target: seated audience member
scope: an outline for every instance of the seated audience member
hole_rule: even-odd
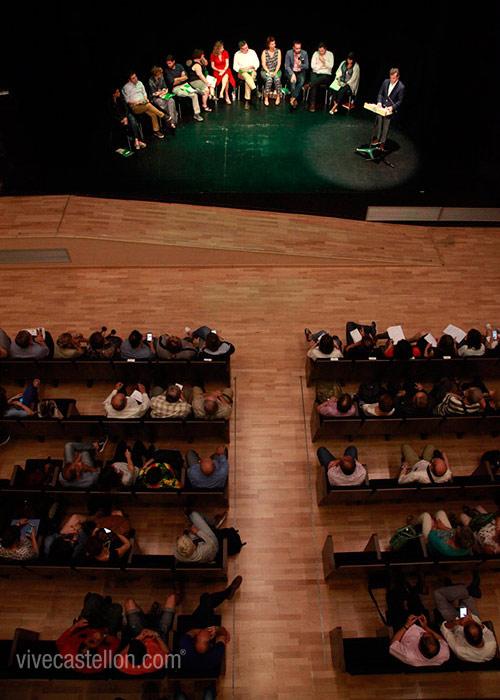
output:
[[[168,646],[168,635],[174,621],[177,605],[181,599],[181,593],[169,593],[162,607],[157,603],[152,604],[150,614],[146,616],[141,607],[134,599],[128,598],[125,603],[125,612],[127,623],[127,631],[131,641],[120,651],[116,666],[123,674],[137,676],[164,670],[168,667],[168,657],[171,652]]]
[[[460,520],[463,525],[468,526],[474,532],[481,547],[486,554],[493,555],[500,554],[500,512],[488,512],[482,506],[478,505],[474,507],[463,506],[464,513],[460,515]]]
[[[149,408],[150,404],[150,399],[143,384],[138,383],[137,389],[141,396],[141,400],[132,396],[126,396],[126,389],[122,383],[118,382],[114,389],[104,401],[104,406],[107,418],[120,418],[118,419],[140,418],[145,415]]]
[[[169,92],[163,73],[163,69],[159,66],[153,66],[149,80],[149,93],[152,104],[166,115],[166,119],[170,128],[175,129],[178,121],[178,115],[175,102],[171,95],[168,99]]]
[[[412,345],[411,340],[401,339],[396,344],[390,343],[384,352],[384,356],[396,360],[408,360],[414,357],[421,357],[421,353],[418,347]]]
[[[326,470],[328,481],[331,486],[352,486],[359,485],[365,482],[367,472],[365,468],[358,460],[358,454],[356,446],[350,446],[346,448],[343,458],[335,458],[327,448],[321,446],[317,451],[317,456],[320,463]]]
[[[229,468],[227,457],[227,447],[224,445],[219,445],[214,453],[209,457],[200,458],[199,454],[193,450],[187,450],[185,457],[187,468],[187,475],[191,484],[194,488],[217,489],[222,489],[226,482],[228,476]]]
[[[485,351],[486,356],[495,357],[500,356],[500,349],[499,336],[500,332],[498,328],[493,329],[491,324],[487,322],[486,326],[485,343],[486,350]],[[0,331],[0,353],[2,344],[1,335],[1,328]],[[1,353],[0,356],[1,359]]]
[[[467,587],[463,584],[451,584],[433,591],[435,606],[444,620],[439,629],[451,649],[459,659],[469,662],[480,663],[491,660],[495,656],[497,649],[496,639],[492,631],[482,624],[474,597],[481,597],[481,592],[479,586],[479,574],[475,570],[472,584]],[[454,604],[455,600],[459,607],[467,607],[467,613],[465,617],[459,617],[459,611]]]
[[[458,346],[458,355],[462,357],[466,357],[481,356],[485,354],[486,349],[483,342],[483,338],[479,330],[473,328],[468,331],[467,335],[464,339]]]
[[[109,103],[109,114],[113,123],[121,130],[125,133],[129,133],[134,140],[134,145],[135,149],[146,148],[146,144],[140,140],[140,133],[135,115],[129,110],[127,104],[118,87],[114,87],[111,92],[111,97]]]
[[[355,55],[352,51],[347,57],[339,66],[336,72],[334,81],[330,86],[334,96],[334,102],[329,114],[334,115],[338,110],[338,106],[348,102],[350,97],[354,97],[357,93],[360,75],[360,70],[358,62],[356,60]]]
[[[437,413],[441,415],[450,416],[462,416],[479,413],[485,410],[486,406],[486,402],[482,390],[478,387],[470,387],[461,392],[455,383],[445,379],[435,385],[431,393],[437,404]]]
[[[65,332],[60,335],[57,340],[54,349],[54,359],[73,359],[81,357],[85,354],[85,347],[82,347],[82,343],[85,342],[82,334],[78,333],[73,334],[69,332]]]
[[[261,58],[261,77],[264,83],[264,105],[269,107],[269,97],[273,89],[276,95],[275,106],[280,104],[282,92],[281,71],[281,60],[282,62],[281,50],[277,48],[275,37],[269,35],[266,40],[266,48],[262,51]]]
[[[315,344],[307,351],[307,356],[313,360],[333,358],[339,358],[343,357],[342,352],[342,344],[338,336],[330,334],[323,330],[313,334],[307,327],[304,332],[308,343],[312,342]]]
[[[17,394],[9,399],[7,399],[6,392],[4,387],[0,387],[0,417],[9,418],[19,418],[21,419],[36,415],[36,411],[39,399],[38,394],[38,388],[40,385],[40,379],[35,379],[29,383],[23,393]]]
[[[334,62],[334,56],[332,52],[328,51],[325,43],[319,42],[317,51],[313,55],[311,59],[311,72],[310,89],[310,112],[315,112],[316,106],[316,100],[317,90],[320,85],[324,85],[327,89],[331,82],[331,78]]]
[[[173,384],[164,389],[158,386],[153,389],[150,405],[152,418],[168,418],[185,419],[191,412],[191,406],[183,391],[178,384]]]
[[[210,56],[210,62],[214,77],[216,78],[216,89],[220,86],[219,98],[225,97],[226,104],[231,104],[231,100],[229,96],[229,84],[234,89],[236,85],[234,77],[229,65],[229,55],[227,50],[225,50],[224,45],[222,41],[216,41]]]
[[[258,90],[256,85],[257,71],[260,65],[258,57],[254,50],[250,49],[246,40],[241,40],[238,44],[239,50],[234,54],[233,61],[233,69],[237,74],[238,79],[243,82],[245,87],[244,96],[245,102],[244,109],[249,109],[250,105],[250,101],[257,107]]]
[[[167,55],[166,60],[165,79],[170,90],[178,97],[182,97],[191,98],[193,110],[195,120],[200,121],[204,121],[200,113],[198,94],[188,83],[188,77],[185,71],[184,66],[180,64],[176,64],[174,57],[171,55]]]
[[[428,623],[428,613],[423,606],[417,587],[409,585],[404,580],[387,590],[387,597],[388,609],[387,613],[388,623],[396,630],[391,639],[389,650],[390,654],[404,663],[413,666],[439,666],[449,659],[449,648],[442,636],[431,629]]]
[[[43,543],[43,553],[46,560],[55,564],[64,564],[78,559],[82,553],[86,541],[92,534],[96,527],[96,523],[85,515],[79,514],[73,514],[67,518],[58,531],[52,533],[46,536]]]
[[[401,445],[402,459],[401,470],[398,479],[398,483],[403,484],[420,483],[424,484],[437,483],[445,483],[453,480],[453,475],[449,467],[448,459],[446,453],[438,450],[431,444],[427,444],[424,449],[421,457],[415,452],[411,446],[407,444]]]
[[[0,328],[0,359],[6,359],[9,355],[11,343],[11,340],[7,334],[4,330]]]
[[[135,441],[131,451],[122,439],[117,444],[112,463],[101,470],[100,483],[104,489],[115,489],[126,488],[134,486],[141,470],[148,459],[150,459],[155,448],[152,444],[148,450],[141,441]]]
[[[152,489],[164,489],[162,488],[179,489],[182,487],[181,480],[182,456],[179,450],[153,450],[152,457],[145,462],[143,467],[140,469],[137,481],[137,486],[141,488]]]
[[[242,583],[242,576],[237,576],[226,589],[212,593],[204,592],[200,598],[199,604],[190,617],[190,630],[179,639],[179,646],[182,668],[188,671],[202,673],[211,671],[219,665],[224,657],[226,645],[230,642],[230,634],[224,627],[216,626],[215,608],[219,607],[225,600],[232,600],[236,592]]]
[[[90,443],[66,443],[64,450],[64,465],[59,475],[59,482],[63,487],[72,488],[85,489],[92,488],[97,483],[100,473],[100,469],[94,465],[93,455],[97,452],[102,452],[108,438]]]
[[[215,560],[219,547],[219,543],[215,532],[225,520],[227,513],[223,513],[213,518],[206,516],[195,511],[191,511],[185,515],[189,520],[191,524],[177,540],[174,550],[175,558],[179,561],[186,563],[209,563]]]
[[[21,536],[21,529],[29,523],[28,518],[22,518],[17,523],[8,525],[4,530],[0,540],[0,559],[5,559],[15,561],[26,561],[36,559],[39,554],[39,549],[36,537],[36,530],[31,524],[26,535]]]
[[[317,406],[317,412],[324,417],[330,418],[335,417],[351,417],[356,415],[356,407],[350,394],[343,393],[338,397],[333,397],[318,405]]]
[[[432,415],[435,404],[433,399],[427,392],[421,384],[410,381],[406,381],[398,390],[395,397],[395,405],[396,413],[404,417],[423,417]]]
[[[117,634],[121,631],[122,623],[122,606],[112,602],[109,596],[104,597],[96,593],[87,593],[82,610],[78,619],[56,641],[57,651],[64,660],[66,666],[79,672],[88,674],[99,673],[111,666],[120,643]]]
[[[84,555],[84,561],[86,565],[99,564],[105,564],[111,566],[119,566],[122,559],[131,548],[132,544],[128,537],[112,530],[108,527],[103,525],[106,519],[103,518],[95,520],[98,524],[93,533],[86,541],[83,549]],[[110,518],[115,517],[120,514],[125,524],[122,525],[121,529],[127,528],[126,533],[129,534],[130,528],[127,520],[120,511],[116,511]]]
[[[165,138],[160,129],[159,119],[163,119],[168,127],[169,118],[149,101],[143,82],[139,81],[135,71],[130,71],[128,78],[128,82],[122,87],[122,93],[130,109],[134,115],[145,113],[150,117],[152,124],[154,136],[160,139]]]
[[[203,359],[207,358],[212,359],[226,359],[236,351],[233,344],[222,338],[221,334],[211,329],[207,326],[202,326],[194,331],[187,327],[185,329],[186,335],[194,340],[198,340],[198,358]]]
[[[104,325],[101,330],[90,334],[89,341],[87,348],[87,356],[91,359],[107,360],[119,358],[120,348],[122,341],[120,337],[116,335],[116,331],[114,329],[106,336],[103,334],[108,330]]]
[[[366,416],[381,417],[389,417],[395,413],[394,402],[394,398],[388,393],[386,392],[381,394],[381,395],[377,403],[366,403],[360,402],[359,405],[362,411]]]
[[[300,41],[295,41],[292,49],[289,49],[285,55],[284,70],[289,83],[290,95],[290,107],[294,110],[297,106],[297,100],[302,90],[309,67],[309,58],[307,52],[302,49],[302,45]]]
[[[427,358],[443,359],[445,357],[450,357],[448,358],[456,357],[458,353],[456,341],[450,334],[443,334],[437,342],[437,346],[433,346],[426,340],[424,335],[418,340],[417,344],[423,355]]]
[[[360,324],[353,322],[346,323],[346,345],[344,348],[344,357],[353,360],[362,360],[371,357],[379,358],[383,356],[380,349],[376,347],[377,338],[386,336],[386,334],[378,335],[377,334],[375,321],[369,326]],[[362,336],[360,340],[355,341],[351,334],[352,330],[358,330]]]
[[[191,360],[195,359],[197,355],[197,351],[194,345],[192,338],[188,336],[182,339],[177,336],[166,333],[155,339],[155,348],[158,359],[163,360],[177,359],[178,360]]]
[[[37,329],[36,335],[32,335],[31,330],[22,330],[17,333],[15,340],[11,343],[10,350],[10,357],[14,359],[36,360],[37,359],[50,358],[53,351],[53,342],[51,338],[49,339],[50,334],[45,330],[45,334],[42,329]]]
[[[211,419],[220,419],[229,420],[233,401],[233,390],[229,387],[219,390],[211,392],[204,392],[201,387],[195,386],[193,389],[192,410],[196,418]]]
[[[150,360],[154,358],[155,354],[151,348],[150,344],[146,341],[145,336],[139,330],[133,330],[129,335],[122,343],[120,349],[121,358],[124,360],[132,359],[139,360]]]
[[[188,68],[188,77],[189,83],[202,97],[202,109],[207,112],[211,112],[212,111],[207,104],[210,93],[211,84],[205,74],[205,67],[208,65],[202,49],[195,49],[192,55],[192,59],[191,63],[187,62]]]
[[[428,552],[431,557],[460,557],[469,555],[475,542],[474,535],[470,527],[464,525],[452,526],[447,515],[443,510],[438,510],[433,518],[428,512],[422,513],[419,520],[422,526],[422,533],[426,539]]]

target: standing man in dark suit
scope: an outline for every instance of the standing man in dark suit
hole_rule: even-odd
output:
[[[403,100],[405,88],[400,79],[399,68],[391,68],[389,74],[389,78],[384,80],[379,91],[377,101],[377,106],[387,108],[388,112],[387,116],[377,115],[376,124],[376,137],[372,143],[372,147],[378,145],[381,150],[385,150],[385,144],[391,121],[392,118],[400,106]]]

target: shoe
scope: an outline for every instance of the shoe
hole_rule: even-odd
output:
[[[230,105],[232,104],[231,99],[227,98],[225,100],[226,104]]]
[[[265,98],[264,99],[264,104],[265,106],[269,106],[269,101],[267,97]]]
[[[471,584],[467,588],[470,596],[479,599],[482,597],[482,592],[480,588],[480,577],[478,571],[474,570]]]
[[[492,329],[492,327],[490,323],[486,323],[486,329],[487,331],[491,331]]]
[[[376,335],[377,331],[376,322],[374,321],[372,321],[370,325],[370,330],[371,328],[372,335]]]
[[[4,434],[0,435],[0,446],[2,446],[6,444],[10,441],[11,437],[10,434],[6,433],[2,433]]]
[[[98,453],[102,453],[105,447],[108,442],[108,437],[107,435],[97,441],[98,445]]]
[[[159,615],[159,614],[161,610],[161,605],[158,601],[154,601],[149,610],[149,614],[154,615]]]
[[[142,149],[147,147],[145,142],[139,141],[139,147]]]
[[[229,590],[227,599],[231,601],[235,593],[241,585],[242,583],[242,576],[239,575],[235,577],[231,583],[228,588]]]
[[[371,146],[377,146],[381,144],[380,140],[376,139],[371,142]]]
[[[379,143],[381,144],[377,147],[382,151],[383,151],[387,150],[385,148],[385,144],[383,143]]]
[[[247,101],[245,101],[244,108],[245,110],[249,110],[250,108],[249,102]]]
[[[184,330],[185,330],[185,334],[189,336],[192,332],[192,329],[191,328],[186,326]]]
[[[315,112],[316,110],[315,105],[313,104],[311,104],[309,110],[311,112]]]
[[[158,138],[159,139],[163,139],[164,137],[163,133],[162,133],[159,131],[154,131],[153,133],[154,137]]]
[[[203,121],[203,117],[198,113],[199,114],[194,114],[194,120],[199,121],[199,122]]]
[[[140,150],[141,148],[140,144],[138,143],[136,144],[134,144],[135,151],[136,150]]]
[[[278,106],[279,105],[281,101],[279,97],[277,99],[276,97],[275,106]]]
[[[312,339],[312,333],[310,329],[306,328],[305,327],[304,331],[306,339],[309,343]]]
[[[203,110],[206,112],[212,112],[212,109],[208,107],[203,107]]]
[[[215,524],[215,529],[219,529],[221,526],[225,521],[227,517],[228,512],[226,511],[222,513],[214,516]]]

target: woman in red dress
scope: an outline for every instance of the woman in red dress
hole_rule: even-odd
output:
[[[235,81],[231,70],[229,67],[229,53],[224,49],[224,45],[222,41],[217,41],[214,46],[210,58],[211,65],[215,79],[216,77],[216,86],[221,85],[220,93],[220,97],[222,97],[224,93],[226,103],[231,105],[231,101],[229,97],[229,84],[235,89]]]

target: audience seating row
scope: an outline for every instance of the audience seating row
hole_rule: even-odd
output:
[[[341,358],[313,360],[306,356],[306,374],[307,386],[311,385],[316,381],[336,381],[342,383],[350,381],[364,382],[368,380],[375,380],[382,381],[404,379],[412,379],[416,381],[436,381],[445,376],[452,377],[500,377],[500,358],[494,357],[475,357],[440,359],[418,358],[411,360],[378,359],[370,360],[353,360]]]
[[[342,418],[322,418],[317,412],[315,402],[312,407],[311,422],[311,431],[312,441],[345,438],[350,442],[362,437],[384,436],[387,441],[394,437],[398,439],[408,435],[420,434],[424,440],[426,436],[453,433],[460,438],[466,433],[499,435],[500,431],[500,415],[481,414],[465,416],[434,416],[414,418],[396,417],[373,417],[357,416]]]
[[[500,491],[500,476],[496,477],[487,463],[483,463],[468,476],[454,476],[451,482],[439,484],[398,484],[398,478],[373,479],[367,474],[364,484],[356,486],[331,486],[328,480],[326,471],[322,465],[318,466],[316,485],[317,501],[319,506],[355,503],[362,503],[416,501],[424,500],[429,501],[439,501],[451,498],[456,499],[462,499],[467,502],[485,497],[494,498]]]
[[[17,380],[22,384],[28,378],[38,377],[44,382],[51,382],[56,385],[60,381],[78,381],[85,382],[90,386],[95,381],[103,381],[114,383],[120,381],[127,384],[142,382],[164,386],[177,382],[195,385],[202,385],[207,382],[216,382],[221,385],[230,386],[230,357],[226,360],[164,360],[138,361],[116,360],[87,360],[83,359],[69,360],[0,360],[0,378],[2,382]]]
[[[424,536],[410,542],[402,551],[381,551],[378,535],[373,533],[363,551],[347,552],[335,552],[332,535],[327,535],[322,552],[324,575],[326,581],[337,572],[350,574],[361,571],[410,566],[414,567],[431,566],[435,564],[465,568],[480,565],[485,569],[500,570],[500,555],[472,554],[468,556],[433,558],[429,556]]]
[[[384,627],[377,631],[377,637],[348,638],[344,637],[341,626],[334,628],[329,632],[332,661],[334,669],[354,675],[364,675],[410,673],[436,673],[466,671],[500,671],[500,653],[497,647],[497,654],[491,661],[480,663],[466,662],[451,654],[448,661],[438,666],[424,666],[416,667],[405,664],[393,656],[389,654],[390,636],[389,628]],[[496,635],[491,621],[484,621],[485,625]]]

